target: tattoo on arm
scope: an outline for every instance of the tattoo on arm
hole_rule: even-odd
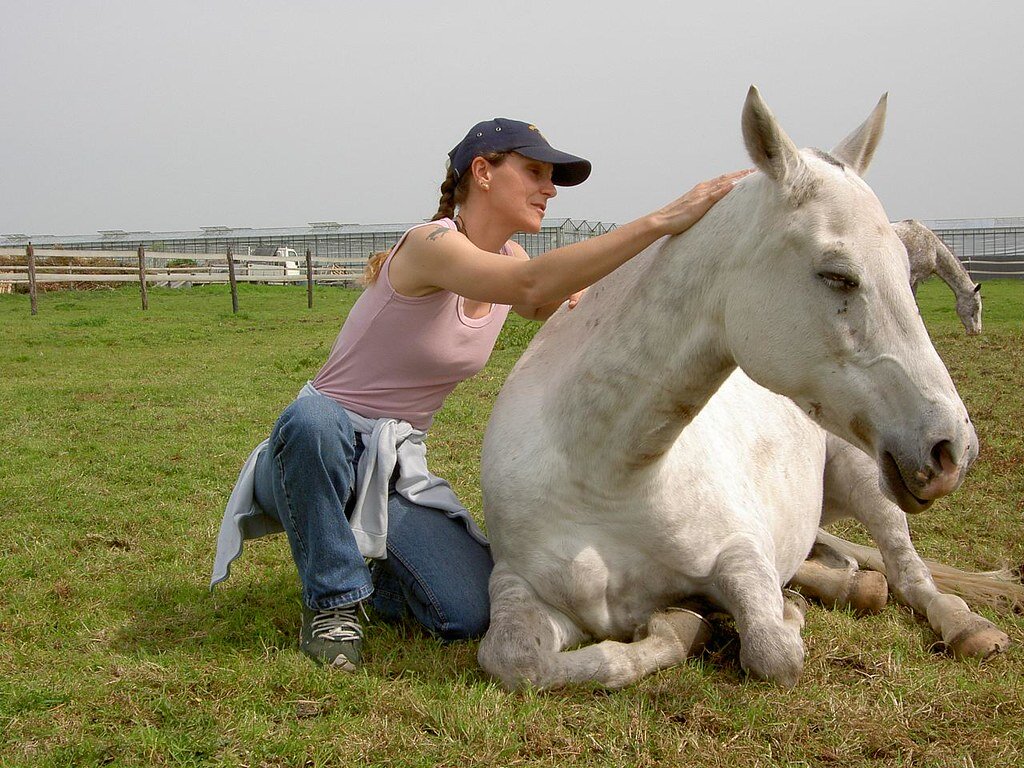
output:
[[[438,239],[444,236],[449,230],[445,227],[439,226],[427,236],[427,240],[433,241]]]

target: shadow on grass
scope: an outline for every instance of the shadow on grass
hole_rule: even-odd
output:
[[[282,568],[282,572],[267,572],[252,580],[239,579],[237,584],[221,584],[212,592],[192,581],[175,581],[167,579],[140,585],[120,607],[129,620],[116,632],[113,642],[122,653],[157,654],[187,649],[206,654],[231,654],[241,651],[258,657],[270,652],[297,650],[301,606],[298,582],[293,573]],[[437,680],[461,678],[468,681],[484,681],[486,677],[476,664],[477,642],[442,643],[414,622],[388,623],[371,613],[365,627],[364,661],[368,672],[377,677],[392,679],[411,676]]]
[[[220,585],[213,591],[190,580],[162,579],[139,584],[122,607],[129,621],[118,630],[116,641],[123,651],[162,652],[180,648],[184,645],[224,650],[246,648],[261,651],[266,648],[288,647],[298,635],[299,611],[299,595],[297,582],[291,573],[268,572],[255,581],[241,581],[235,585]]]

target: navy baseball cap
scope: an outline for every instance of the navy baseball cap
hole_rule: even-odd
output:
[[[505,118],[496,118],[476,124],[466,136],[449,154],[450,161],[456,180],[460,179],[470,166],[474,158],[496,152],[515,152],[529,158],[552,164],[554,168],[552,178],[553,183],[560,186],[575,186],[586,180],[591,172],[591,163],[585,159],[554,149],[534,125]]]

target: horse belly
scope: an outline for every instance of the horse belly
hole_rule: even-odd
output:
[[[521,373],[516,382],[500,393],[485,437],[481,473],[487,525],[495,560],[527,580],[542,601],[565,614],[592,637],[627,638],[654,613],[692,594],[713,597],[714,566],[719,553],[739,536],[752,543],[775,563],[781,584],[789,580],[811,547],[820,518],[825,434],[788,400],[762,389],[740,373],[734,374],[684,430],[659,466],[624,483],[609,483],[600,466],[581,478],[557,448],[556,427],[538,417],[547,382]]]
[[[812,546],[820,520],[825,452],[825,433],[790,401],[759,386],[737,370],[678,438],[660,471],[660,506],[676,508],[676,524],[671,527],[678,549],[686,549],[693,558],[693,569],[708,575],[720,550],[731,540],[740,536],[757,543],[764,555],[772,559],[783,583],[793,575]]]
[[[669,568],[652,568],[652,562],[640,547],[623,545],[624,529],[612,525],[597,534],[581,539],[579,530],[567,529],[542,541],[538,540],[517,550],[515,555],[502,561],[528,582],[541,600],[572,619],[577,626],[592,637],[629,640],[638,627],[645,625],[653,613],[694,592],[684,576]]]
[[[641,490],[622,487],[610,488],[571,471],[564,456],[551,447],[556,444],[550,425],[527,418],[503,418],[502,414],[516,410],[506,397],[503,411],[497,407],[486,436],[481,471],[485,516],[495,564],[500,563],[528,582],[541,601],[564,614],[591,637],[629,639],[636,628],[646,623],[652,613],[668,604],[668,595],[687,590],[685,578],[665,567],[651,569],[651,552],[645,537],[637,540],[638,531],[656,531],[658,523],[648,518],[650,507],[643,502]],[[530,414],[530,408],[517,411],[520,415]]]
[[[654,522],[645,522],[646,511],[633,494],[621,490],[614,494],[601,491],[597,485],[572,480],[558,456],[546,453],[542,446],[532,446],[532,450],[517,456],[507,455],[483,473],[487,530],[495,563],[503,564],[529,583],[540,600],[571,618],[576,625],[592,637],[626,639],[658,609],[668,604],[667,595],[688,589],[684,577],[666,568],[657,568],[652,575],[650,550],[644,541],[637,541],[637,530],[655,530]]]

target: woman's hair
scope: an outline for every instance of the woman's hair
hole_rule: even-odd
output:
[[[445,218],[454,218],[457,210],[465,201],[470,185],[471,174],[466,172],[460,180],[456,181],[454,171],[449,163],[446,176],[440,187],[440,197],[438,210],[430,220],[435,221]],[[391,252],[383,251],[371,255],[365,268],[362,283],[367,286],[372,285],[376,280],[384,261]],[[481,156],[489,163],[494,166],[499,166],[506,160],[511,152],[493,152]]]
[[[443,218],[454,218],[457,208],[463,204],[468,194],[471,174],[467,172],[456,182],[454,172],[449,162],[447,174],[440,188],[440,197],[438,210],[430,221],[436,221]],[[506,160],[510,152],[493,152],[482,156],[488,163],[494,166],[499,166]]]
[[[369,286],[375,283],[385,259],[389,255],[390,251],[380,251],[373,254],[369,257],[362,276],[359,282],[364,286]]]

